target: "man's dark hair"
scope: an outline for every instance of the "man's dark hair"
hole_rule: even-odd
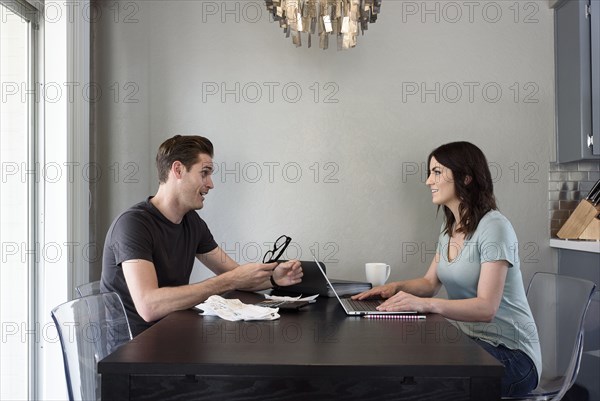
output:
[[[163,142],[160,146],[156,158],[156,163],[158,171],[159,182],[164,183],[167,181],[169,172],[174,161],[180,161],[188,171],[198,160],[199,154],[206,154],[213,158],[213,145],[207,138],[200,136],[188,136],[176,135]]]

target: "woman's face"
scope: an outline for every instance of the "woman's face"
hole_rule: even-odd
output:
[[[433,157],[430,159],[429,171],[429,175],[426,181],[426,185],[430,188],[432,196],[432,203],[439,205],[444,205],[450,208],[453,206],[458,206],[460,202],[456,195],[453,174],[451,170],[441,164]]]

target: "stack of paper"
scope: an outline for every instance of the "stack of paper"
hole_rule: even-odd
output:
[[[275,295],[263,294],[266,299],[278,301],[290,301],[288,302],[297,301],[305,301],[311,303],[312,303],[316,302],[316,298],[320,295],[318,294],[310,296],[304,297],[301,295],[295,297],[289,296],[279,296]]]
[[[330,279],[336,291],[339,296],[352,295],[368,290],[372,288],[371,284],[367,282],[361,282],[345,280],[337,279]],[[335,295],[328,284],[327,287],[327,297],[334,297]]]
[[[286,287],[280,287],[275,291],[282,294],[288,293],[301,294],[311,293],[320,295],[326,297],[334,297],[335,295],[326,282],[321,273],[317,273],[319,277],[304,279],[301,283]],[[364,282],[336,279],[334,278],[330,280],[339,296],[353,295],[371,289],[372,285],[368,282]],[[305,277],[310,273],[305,270]]]

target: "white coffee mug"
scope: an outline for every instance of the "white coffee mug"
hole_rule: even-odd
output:
[[[365,263],[365,269],[367,281],[371,283],[373,287],[385,284],[390,275],[391,270],[390,265],[383,263]]]

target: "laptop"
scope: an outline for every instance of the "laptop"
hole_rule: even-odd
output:
[[[289,286],[276,288],[273,292],[274,295],[280,295],[295,296],[299,295],[308,296],[316,294],[326,296],[328,288],[326,283],[323,279],[315,263],[311,260],[300,260],[303,273],[302,281],[300,283]],[[325,270],[325,266],[322,264],[323,269]]]
[[[337,299],[343,308],[347,315],[359,316],[364,315],[413,315],[417,313],[417,311],[380,311],[375,308],[385,301],[381,300],[364,300],[360,301],[347,298],[340,298],[328,277],[322,268],[320,263],[313,254],[313,257],[321,273]]]
[[[317,294],[324,297],[335,297],[327,283],[323,278],[322,274],[316,264],[313,260],[300,260],[303,273],[302,282],[290,286],[280,287],[273,290],[272,295],[278,295],[295,296],[299,295],[308,296]],[[338,295],[342,297],[349,294],[353,294],[371,289],[371,283],[330,278],[331,283],[335,286]],[[326,265],[322,262],[320,262],[322,270],[327,273]]]

